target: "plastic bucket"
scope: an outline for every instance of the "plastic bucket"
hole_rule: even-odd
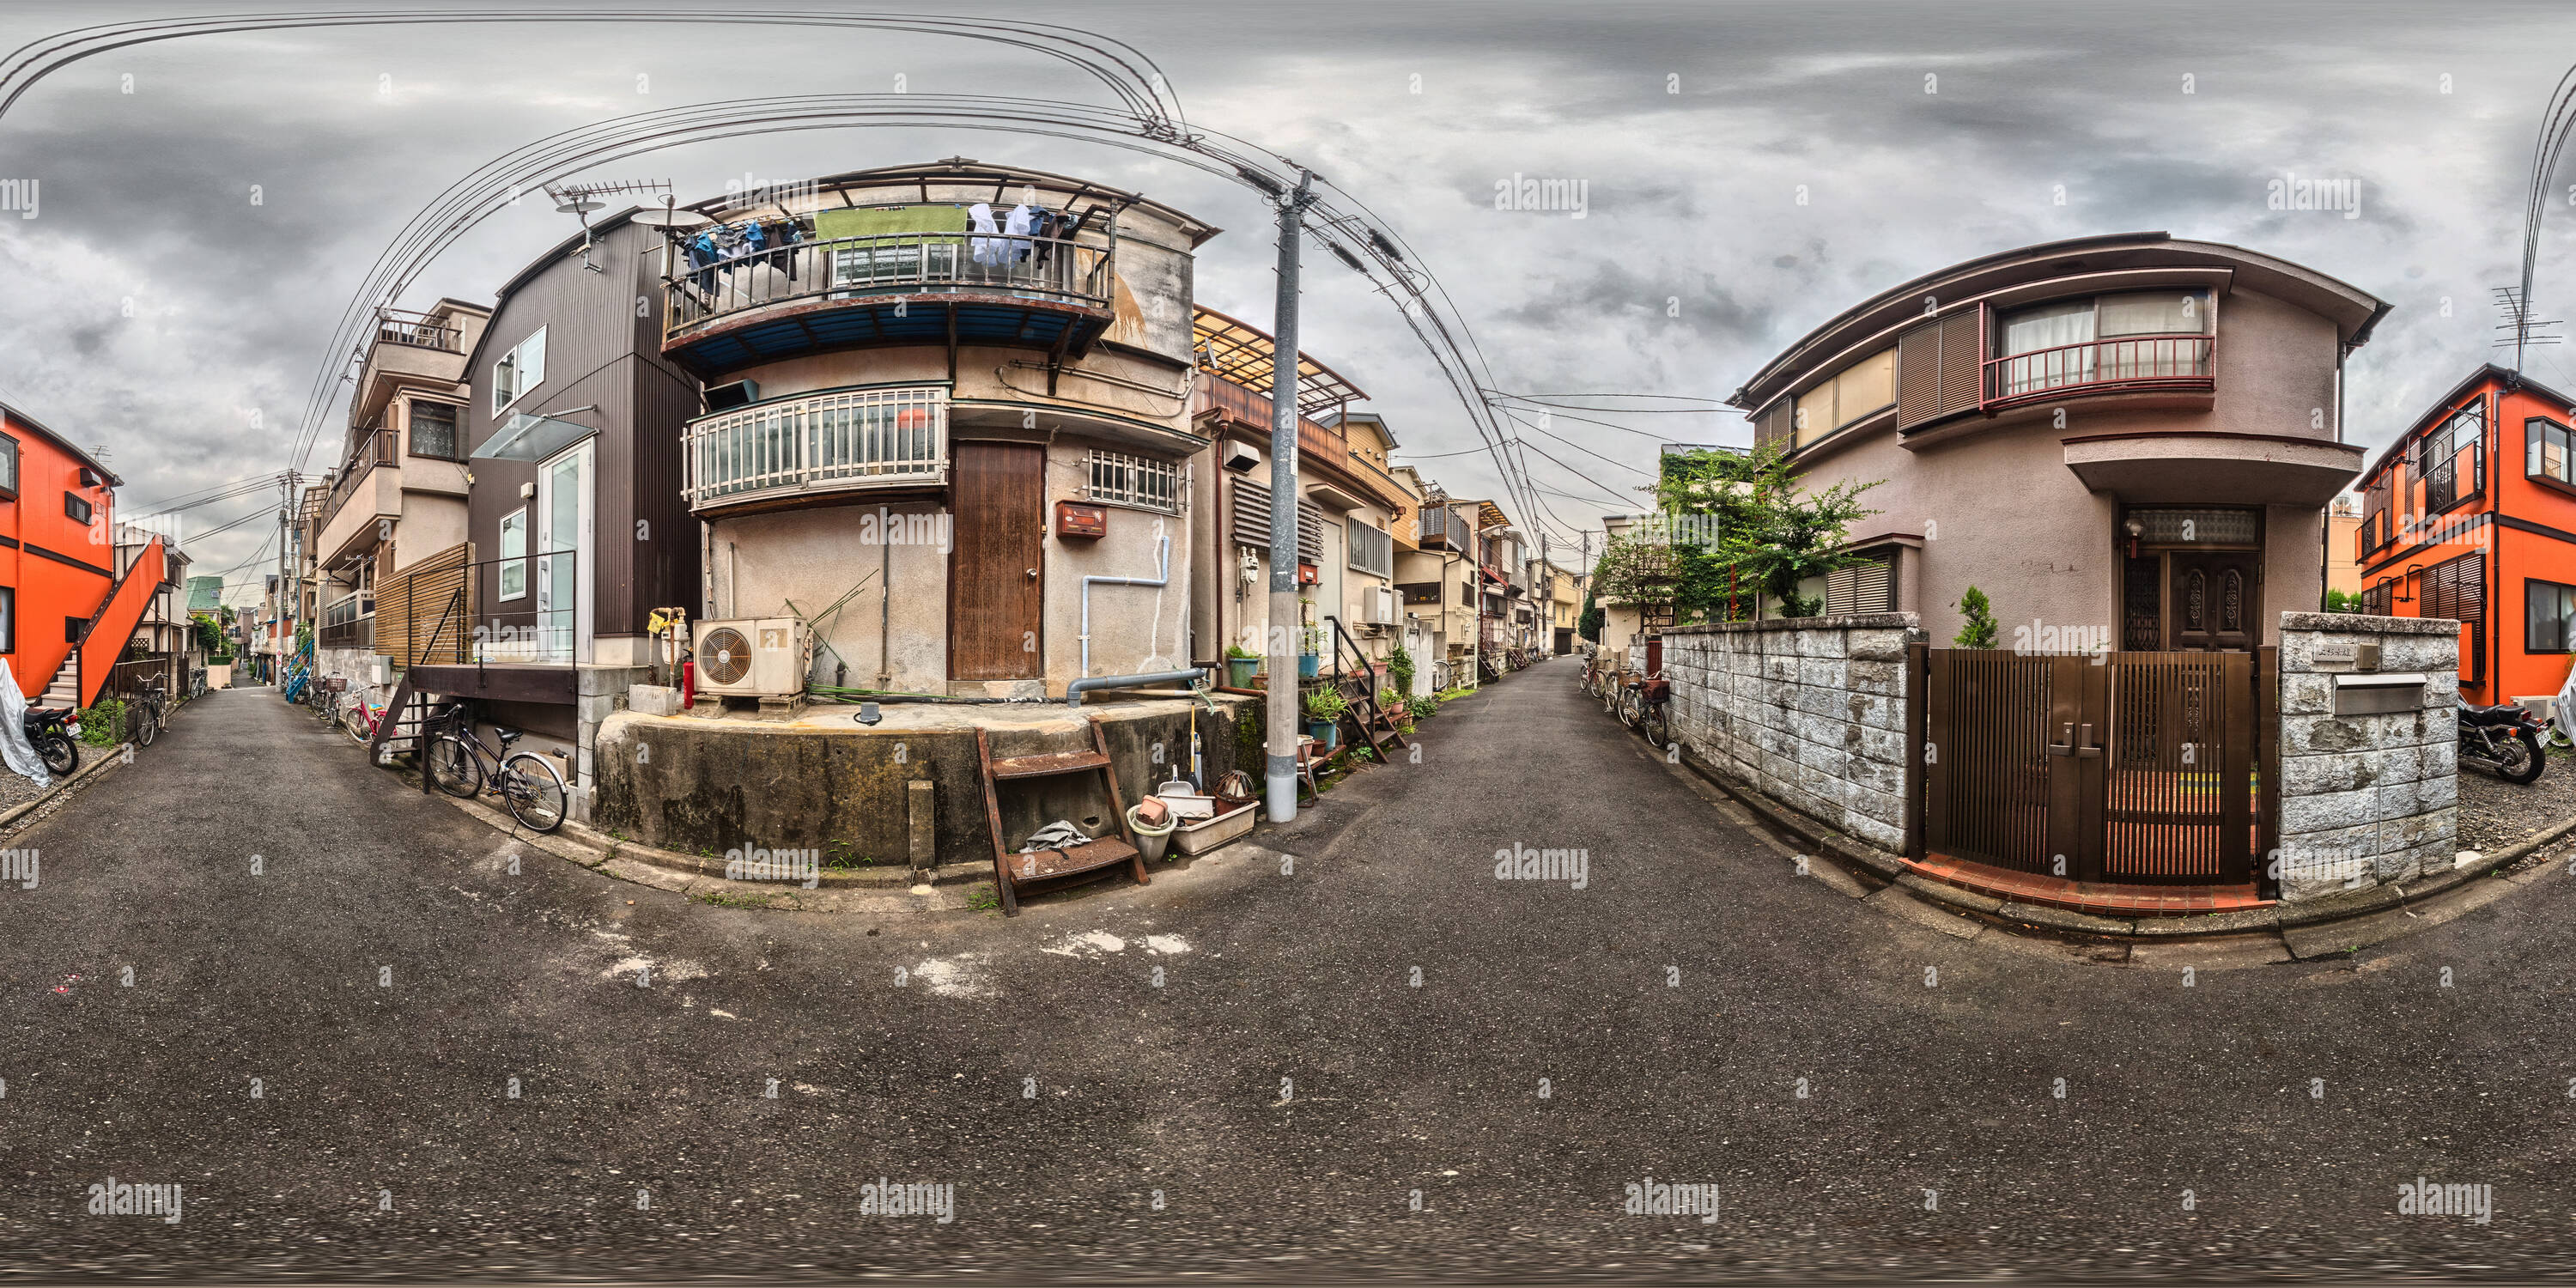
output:
[[[1139,815],[1140,805],[1127,810],[1126,822],[1136,838],[1142,857],[1149,862],[1161,860],[1172,835],[1181,821],[1175,816],[1169,816],[1159,828],[1143,823]]]

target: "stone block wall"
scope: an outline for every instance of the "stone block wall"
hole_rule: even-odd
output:
[[[1662,659],[1672,690],[1669,711],[1674,736],[1699,763],[1882,850],[1900,854],[1905,847],[1906,736],[1909,681],[1904,665],[1906,644],[1925,640],[1914,613],[1887,613],[1685,627],[1665,632]]]
[[[2281,614],[2280,705],[2278,871],[2282,899],[2291,902],[2400,882],[2453,867],[2457,850],[2456,711],[2458,699],[2459,624],[2450,620],[2292,612]],[[2335,674],[2360,674],[2350,656],[2358,644],[2380,645],[2379,673],[2421,673],[2425,678],[2420,704],[2405,711],[2335,716]]]

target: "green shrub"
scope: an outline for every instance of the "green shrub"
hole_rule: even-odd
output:
[[[1386,666],[1394,682],[1394,692],[1403,695],[1412,695],[1416,668],[1415,661],[1399,641],[1394,647]]]
[[[1418,722],[1435,714],[1441,704],[1440,698],[1425,695],[1411,698],[1406,701],[1406,706],[1411,718]]]
[[[1304,708],[1309,719],[1321,722],[1338,721],[1348,709],[1348,700],[1337,688],[1325,687],[1305,697]]]
[[[122,741],[125,727],[125,708],[120,699],[104,698],[96,705],[78,712],[75,718],[82,731],[81,741],[96,748],[113,746]]]
[[[1991,649],[1996,646],[1998,630],[1988,597],[1978,588],[1970,586],[1964,592],[1959,602],[1964,618],[1963,627],[1954,638],[1953,645],[1960,648]]]

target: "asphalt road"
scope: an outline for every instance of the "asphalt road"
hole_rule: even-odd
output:
[[[1725,1276],[2549,1274],[2576,1270],[2576,1040],[2569,879],[2550,878],[2468,916],[2339,962],[2263,964],[2196,947],[2116,964],[1998,932],[1967,941],[1867,908],[1795,868],[1577,697],[1564,659],[1501,682],[1423,726],[1421,763],[1360,772],[1296,825],[1238,848],[1173,878],[995,913],[898,920],[712,908],[552,859],[364,765],[355,745],[259,689],[211,694],[150,749],[8,844],[40,852],[38,888],[0,888],[0,1276],[242,1278],[939,1275],[1313,1279],[1338,1275]],[[181,1220],[88,1213],[89,1185],[181,1184]],[[2491,1217],[2397,1214],[2402,1183],[2490,1185]],[[862,1212],[877,1179],[949,1186],[953,1220]],[[1627,1215],[1624,1185],[1713,1184],[1718,1215]],[[1583,850],[1583,881],[1496,879],[1497,849]]]

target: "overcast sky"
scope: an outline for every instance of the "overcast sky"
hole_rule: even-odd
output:
[[[1724,397],[1789,341],[1867,295],[1943,265],[2021,244],[2143,229],[2254,247],[2339,277],[2397,306],[2350,367],[2349,436],[2376,447],[2493,351],[2491,288],[2516,281],[2529,155],[2549,93],[2576,53],[2576,6],[2169,4],[1180,4],[942,6],[943,14],[986,13],[1000,35],[1036,15],[1080,23],[1149,53],[1195,124],[1259,142],[1312,166],[1396,227],[1447,289],[1503,389]],[[0,395],[63,434],[111,450],[125,508],[229,480],[333,463],[346,407],[333,405],[322,449],[298,461],[296,433],[318,372],[345,368],[333,326],[399,228],[451,182],[503,152],[559,131],[644,111],[777,93],[982,93],[1101,103],[1100,88],[1059,65],[993,44],[734,23],[683,26],[586,23],[369,27],[198,37],[112,50],[52,72],[0,119],[0,176],[41,182],[38,217],[0,216]],[[1267,327],[1272,311],[1270,212],[1249,190],[1134,152],[1062,139],[952,130],[853,128],[737,137],[608,163],[591,177],[668,179],[690,201],[747,175],[763,182],[959,155],[1096,178],[1146,193],[1229,230],[1200,251],[1199,301]],[[1458,494],[1499,493],[1469,419],[1392,306],[1328,257],[1310,252],[1304,347],[1366,389],[1412,459]],[[1747,442],[1747,425],[1732,413],[1619,417],[1631,433],[1557,418],[1527,460],[1550,514],[1515,517],[1565,538],[1630,505],[1661,440]],[[477,301],[576,225],[533,200],[458,238],[399,304],[416,308],[444,294]],[[79,26],[270,7],[86,2],[0,9],[0,46]],[[2562,171],[2537,283],[2543,317],[2576,308],[2576,190]],[[2266,183],[2288,175],[2360,181],[2360,216],[2268,210]],[[1517,175],[1585,181],[1585,215],[1495,211],[1495,182]],[[242,564],[275,529],[258,521],[191,545],[202,574]],[[2576,355],[2542,348],[2527,367],[2543,383],[2576,390]],[[275,507],[274,492],[192,512],[190,531]]]

